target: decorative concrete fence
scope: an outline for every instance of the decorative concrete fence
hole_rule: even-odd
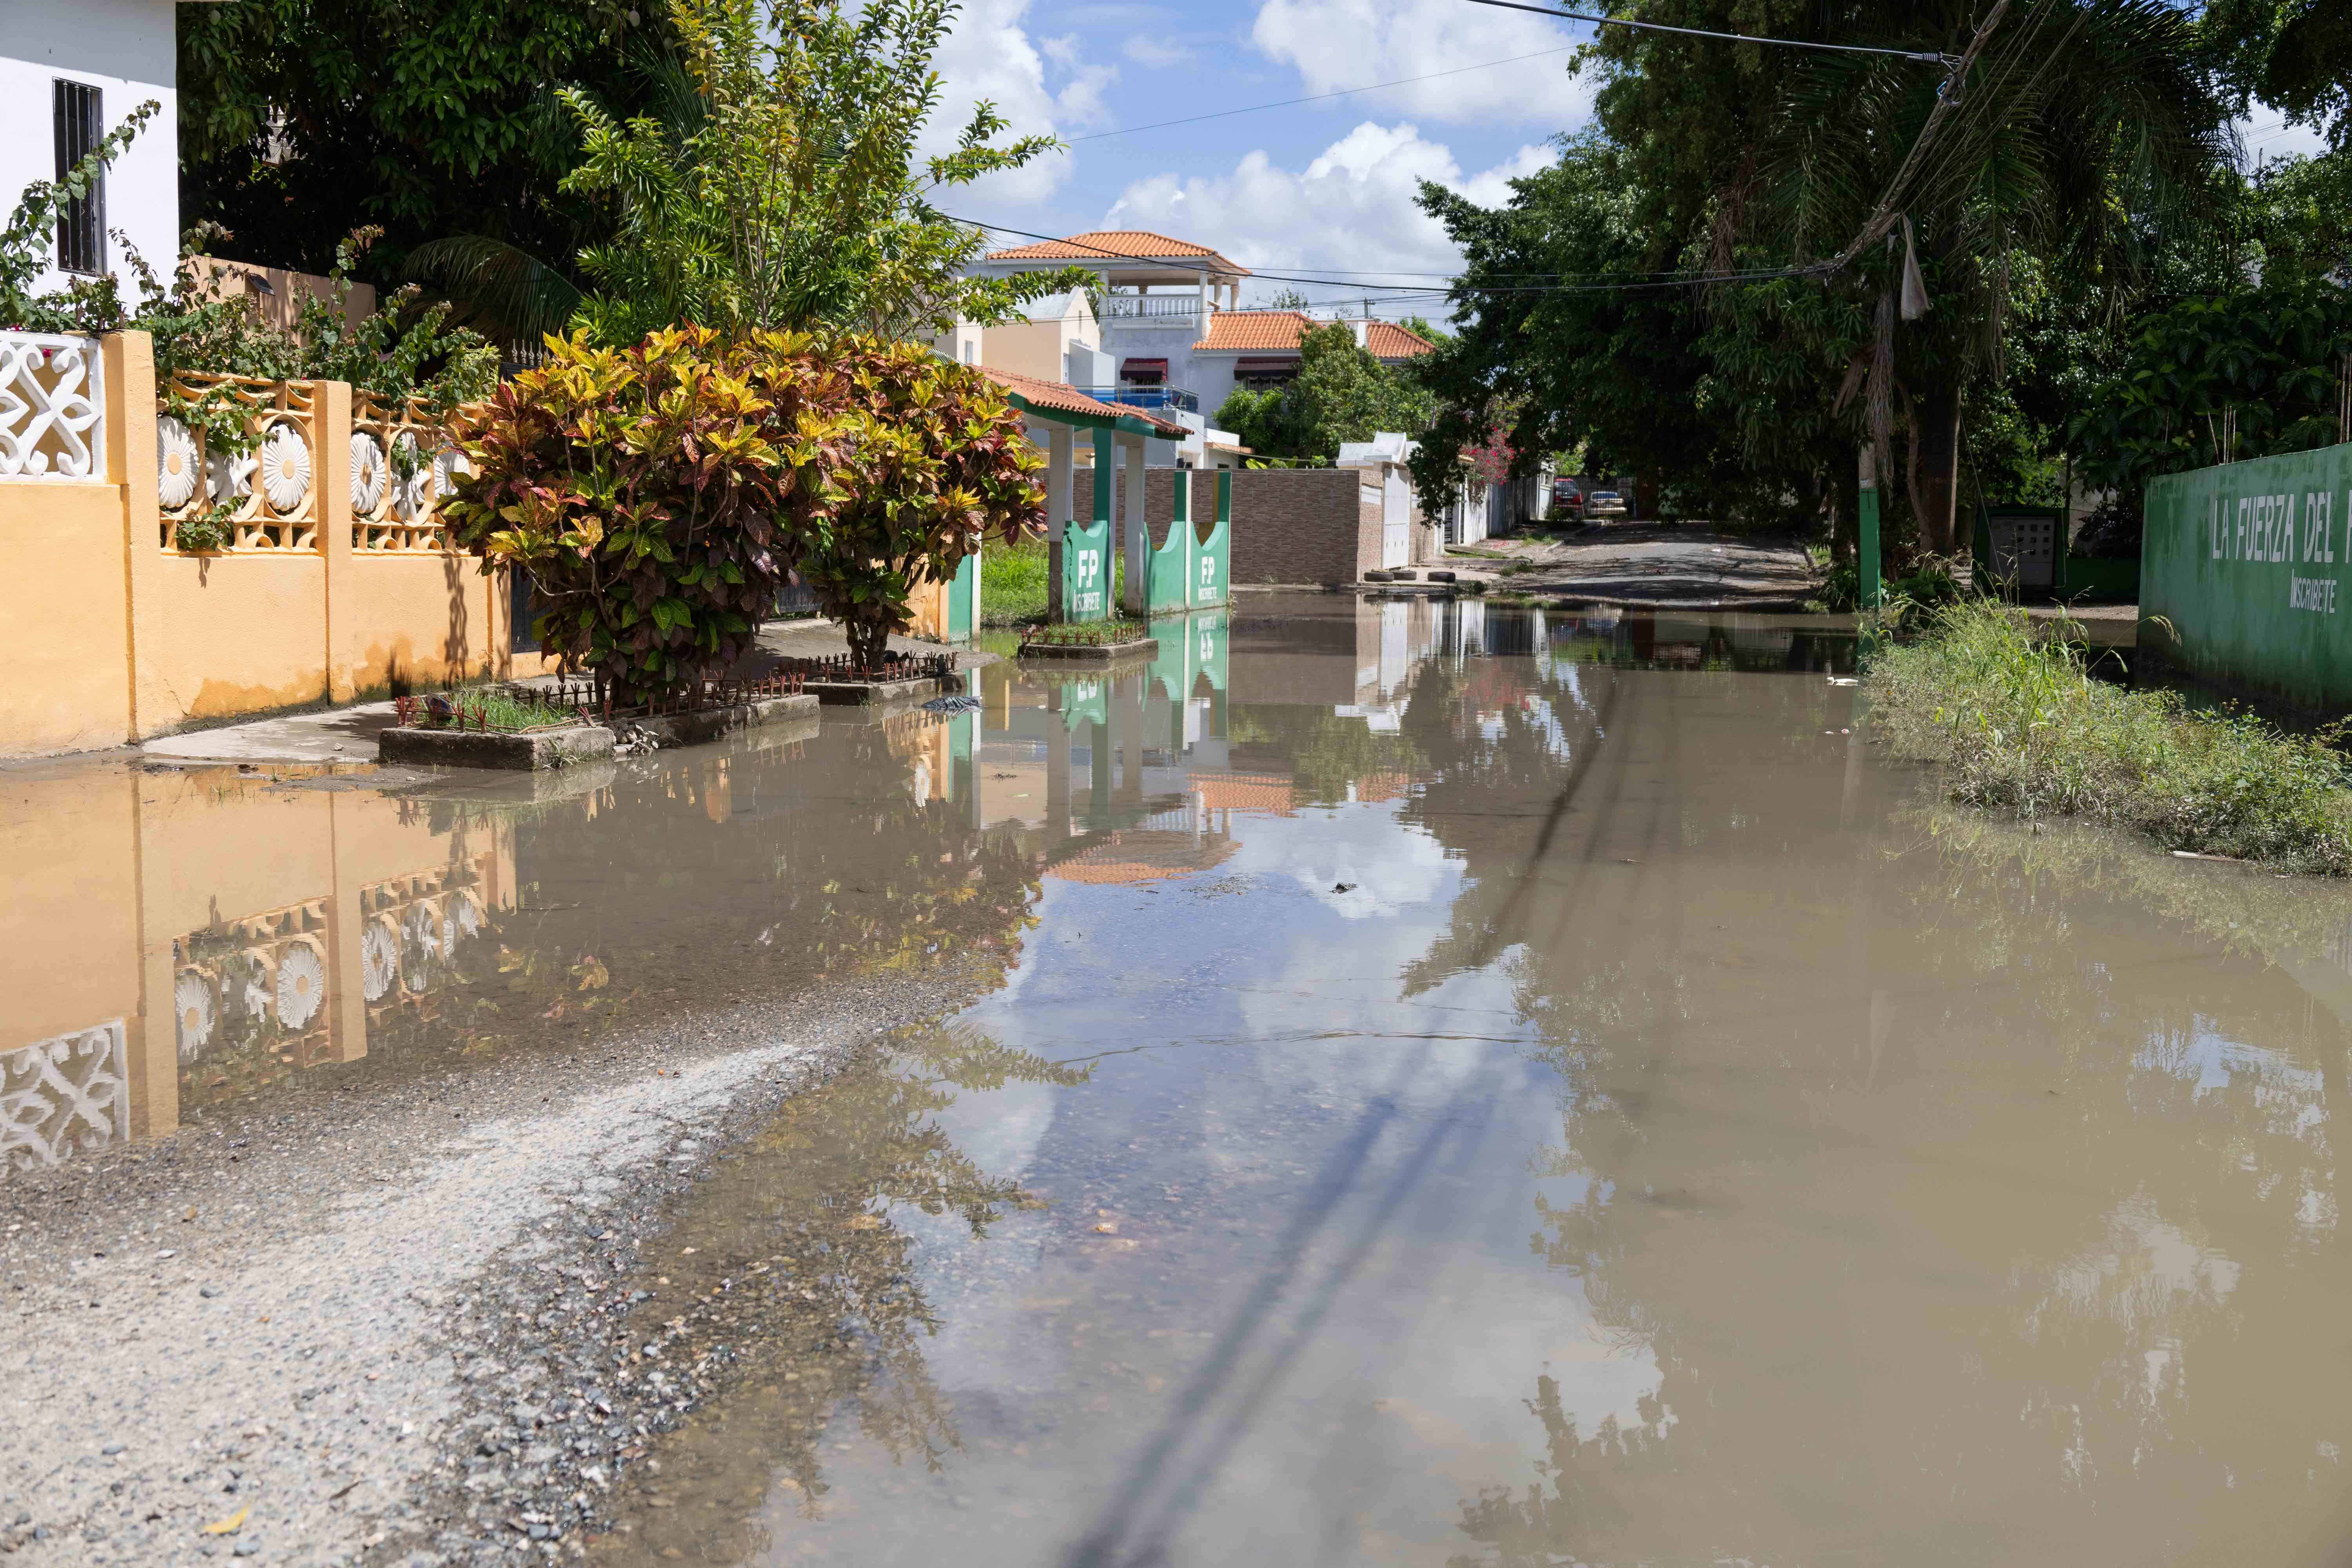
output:
[[[191,375],[175,383],[173,406],[205,411],[200,418],[161,414],[149,338],[132,331],[89,341],[0,332],[0,632],[13,660],[0,700],[0,757],[111,746],[212,721],[481,675],[537,673],[539,656],[514,653],[506,586],[450,544],[437,510],[460,462],[445,432],[420,407],[385,405],[343,384]]]
[[[2352,445],[2338,446],[2165,476],[2150,482],[2146,503],[2140,603],[2145,637],[2197,675],[2312,711],[2338,714],[2352,710]]]

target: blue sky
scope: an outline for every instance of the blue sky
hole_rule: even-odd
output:
[[[1187,7],[1133,0],[1083,6],[1058,0],[969,0],[939,63],[951,96],[934,130],[944,136],[978,98],[991,98],[1020,131],[1048,130],[1072,143],[1070,153],[962,195],[958,216],[1056,235],[1100,227],[1144,227],[1211,245],[1259,271],[1297,268],[1367,274],[1367,281],[1402,281],[1398,273],[1444,273],[1459,258],[1412,202],[1417,180],[1426,177],[1498,203],[1508,177],[1543,165],[1548,139],[1588,118],[1590,84],[1567,74],[1570,48],[1589,29],[1454,0],[1216,0]],[[1333,100],[1116,137],[1102,132],[1517,58],[1518,62]],[[1310,296],[1338,300],[1343,288],[1307,288]]]
[[[1071,143],[1070,152],[959,195],[957,216],[1055,235],[1108,227],[1146,228],[1211,245],[1255,270],[1360,274],[1365,283],[1436,282],[1460,258],[1412,201],[1419,179],[1433,179],[1493,205],[1507,196],[1507,180],[1548,163],[1549,139],[1588,120],[1592,83],[1566,68],[1590,27],[1455,0],[1209,0],[1189,6],[1127,0],[1082,6],[1066,0],[968,0],[938,63],[950,94],[931,132],[943,142],[982,97],[992,100],[1019,132],[1049,131]],[[2316,150],[2318,138],[2260,105],[2242,126],[2251,161]],[[1401,87],[1122,136],[1103,132],[1446,71],[1459,72]],[[1345,302],[1347,288],[1307,287],[1318,301]],[[1376,309],[1382,315],[1442,310],[1423,302]],[[1267,281],[1244,296],[1262,299],[1282,284]]]

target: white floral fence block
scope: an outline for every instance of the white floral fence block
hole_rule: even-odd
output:
[[[0,1170],[53,1166],[73,1154],[105,1148],[129,1140],[131,1112],[124,1024],[119,1019],[0,1055]]]
[[[103,391],[100,346],[94,338],[0,331],[0,479],[83,479],[104,478]]]

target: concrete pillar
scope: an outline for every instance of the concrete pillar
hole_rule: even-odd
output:
[[[351,702],[357,689],[354,666],[361,647],[356,620],[359,595],[354,575],[349,465],[352,424],[352,389],[349,384],[331,381],[317,383],[312,425],[313,493],[319,543],[324,564],[325,601],[324,668],[330,700]]]
[[[1047,426],[1048,469],[1046,519],[1048,537],[1057,540],[1062,527],[1070,520],[1074,462],[1074,439],[1071,426],[1059,423]]]
[[[1090,830],[1110,826],[1113,797],[1112,742],[1108,722],[1090,721],[1088,724],[1090,758],[1090,781],[1087,822]]]
[[[1072,492],[1074,481],[1074,431],[1066,424],[1050,423],[1046,426],[1048,459],[1047,473],[1046,529],[1049,570],[1048,618],[1057,620],[1063,598],[1062,536],[1072,518]]]
[[[359,814],[353,805],[354,796],[326,796],[328,846],[333,889],[326,905],[327,993],[322,1005],[332,1059],[348,1062],[366,1056],[368,1027],[362,943],[366,920],[357,867],[358,856],[343,857],[339,835],[346,826],[356,828]]]
[[[1072,749],[1068,721],[1061,706],[1067,699],[1065,691],[1057,691],[1050,697],[1046,731],[1046,796],[1045,831],[1049,845],[1064,843],[1072,836]]]
[[[1125,571],[1123,604],[1129,615],[1140,617],[1149,611],[1149,579],[1151,541],[1145,508],[1146,455],[1145,437],[1123,433],[1118,437],[1123,477],[1120,525],[1125,537]]]
[[[157,397],[151,336],[143,331],[125,331],[102,338],[107,477],[121,487],[124,509],[125,582],[128,603],[129,739],[135,742],[151,738],[173,721],[166,693],[160,689],[160,677],[146,669],[162,637],[164,596],[161,581],[163,570],[157,468]]]
[[[1146,676],[1139,671],[1115,680],[1113,691],[1113,719],[1118,730],[1120,758],[1118,801],[1120,805],[1139,811],[1143,802],[1143,770]]]

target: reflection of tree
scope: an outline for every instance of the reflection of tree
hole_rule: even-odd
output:
[[[1031,1205],[1014,1181],[990,1176],[956,1147],[934,1119],[958,1095],[1021,1083],[1079,1084],[1090,1075],[969,1033],[922,1031],[855,1061],[824,1088],[793,1098],[751,1144],[698,1191],[675,1236],[697,1252],[664,1268],[675,1283],[642,1307],[630,1338],[655,1331],[680,1288],[700,1299],[723,1279],[735,1282],[668,1353],[683,1363],[706,1342],[728,1342],[736,1358],[733,1392],[663,1446],[660,1489],[756,1504],[777,1484],[814,1510],[825,1494],[819,1444],[844,1410],[898,1462],[918,1458],[933,1470],[961,1440],[922,1356],[921,1343],[940,1324],[912,1273],[914,1241],[897,1217],[908,1210],[959,1217],[971,1236],[982,1238],[1008,1207]],[[690,1555],[734,1562],[766,1546],[754,1506],[729,1508],[716,1536],[689,1514],[645,1514],[641,1530],[651,1549],[676,1541]]]
[[[1288,765],[1300,803],[1329,805],[1348,800],[1350,786],[1388,774],[1410,776],[1419,772],[1421,757],[1410,742],[1395,733],[1373,731],[1362,717],[1335,715],[1327,709],[1262,704],[1234,709],[1229,719],[1229,738],[1243,766],[1261,754]]]
[[[454,963],[435,1018],[389,1021],[380,1044],[477,1052],[592,1038],[655,1008],[784,997],[829,977],[876,979],[955,968],[981,984],[997,984],[1018,952],[1038,888],[1035,856],[1012,830],[972,827],[961,805],[913,796],[910,762],[895,755],[880,728],[855,730],[804,754],[752,749],[656,757],[625,768],[592,795],[519,812],[512,827],[520,904],[489,913],[485,935]]]
[[[1503,1563],[1906,1558],[1905,1531],[1940,1521],[1997,1532],[2029,1516],[2057,1555],[2100,1556],[2100,1529],[2148,1530],[2149,1557],[2184,1558],[2227,1539],[2238,1561],[2273,1556],[2307,1526],[2310,1456],[2333,1451],[2346,1376],[2303,1356],[2351,1283],[2336,1215],[2331,1123],[2348,1041],[2336,1017],[2265,963],[2215,963],[2212,947],[2326,954],[2352,998],[2352,896],[2119,850],[2053,857],[2060,835],[1960,833],[1949,819],[1880,818],[1874,794],[1841,829],[1846,760],[1819,736],[1821,686],[1585,668],[1580,704],[1532,680],[1525,701],[1495,703],[1450,673],[1424,671],[1403,719],[1429,764],[1408,814],[1466,863],[1449,931],[1407,977],[1423,986],[1464,968],[1499,964],[1560,1084],[1561,1139],[1536,1168],[1577,1185],[1536,1205],[1533,1248],[1578,1288],[1605,1340],[1654,1362],[1660,1383],[1632,1425],[1577,1423],[1575,1383],[1539,1378],[1531,1405],[1548,1443],[1538,1484],[1465,1501],[1462,1528]]]

